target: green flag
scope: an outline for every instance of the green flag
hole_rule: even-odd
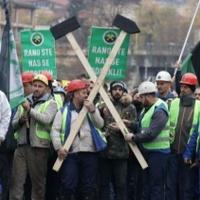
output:
[[[21,76],[20,67],[18,58],[17,53],[16,46],[13,33],[11,29],[10,34],[10,100],[11,108],[13,108],[15,107],[24,101],[24,91]]]
[[[103,27],[99,27],[93,26],[91,29],[91,34],[88,39],[88,60],[91,66],[94,70],[97,76],[100,74],[101,70],[105,63],[107,58],[108,57],[117,38],[120,32],[120,30],[116,28]],[[129,35],[127,35],[116,57],[113,62],[111,67],[106,77],[107,80],[121,80],[125,78],[127,69],[127,58],[129,43]]]
[[[197,77],[200,84],[200,56],[199,58],[200,54],[200,42],[198,42],[196,46],[194,48],[188,55],[184,60],[181,66],[181,70],[182,74],[184,74],[188,72],[190,72],[196,74]]]
[[[13,33],[10,24],[9,12],[5,0],[4,5],[5,3],[5,8],[6,24],[3,31],[1,47],[0,62],[0,72],[1,70],[0,77],[0,89],[6,94],[12,108],[16,107],[24,101],[24,93],[23,86],[21,78],[20,68],[17,53],[16,46]]]

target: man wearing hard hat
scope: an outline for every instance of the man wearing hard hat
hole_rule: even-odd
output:
[[[157,97],[163,99],[161,100],[168,101],[174,99],[175,97],[172,91],[171,92],[172,83],[172,79],[170,74],[166,71],[160,71],[156,76],[156,85],[158,90],[157,95]]]
[[[77,79],[78,80],[72,80],[67,87],[67,91],[70,95],[70,99],[68,103],[60,110],[57,113],[54,120],[51,132],[51,136],[54,147],[58,154],[59,158],[65,159],[60,172],[60,176],[61,180],[60,185],[60,198],[68,200],[72,200],[77,194],[77,190],[80,190],[80,200],[94,200],[95,198],[97,171],[98,173],[98,157],[97,152],[102,150],[106,148],[106,144],[97,128],[102,128],[104,125],[104,121],[100,114],[98,109],[94,105],[93,103],[87,100],[88,94],[88,85],[86,81]],[[87,109],[89,114],[85,118],[78,133],[75,138],[68,153],[62,146],[68,137],[71,129],[73,128],[79,113],[84,105]],[[78,188],[79,185],[82,188]]]
[[[171,153],[169,163],[167,182],[167,200],[175,200],[179,199],[184,200],[188,200],[195,199],[195,188],[196,190],[195,181],[195,172],[194,168],[190,168],[193,161],[191,156],[195,154],[186,155],[182,158],[187,148],[187,147],[194,138],[192,136],[194,132],[197,136],[199,134],[198,125],[199,127],[200,106],[200,102],[197,100],[195,100],[194,92],[198,82],[196,75],[191,73],[187,73],[182,76],[180,83],[180,98],[176,98],[171,102],[170,111],[170,127]]]
[[[32,93],[32,83],[34,76],[35,75],[31,72],[23,72],[21,76],[22,77],[22,81],[24,89],[24,95],[27,96]]]
[[[55,102],[47,92],[48,82],[47,78],[43,75],[39,74],[34,77],[33,82],[33,92],[22,105],[22,109],[18,109],[12,121],[13,126],[17,132],[16,136],[17,138],[17,147],[14,154],[12,173],[10,188],[10,200],[19,200],[23,199],[24,185],[26,178],[27,173],[29,173],[31,181],[32,186],[32,190],[31,199],[44,200],[45,196],[46,170],[47,172],[47,161],[49,152],[50,142],[50,132],[51,124],[57,111],[57,107]]]
[[[141,114],[140,121],[140,130],[135,130],[135,134],[130,133],[125,135],[125,140],[130,142],[133,141],[141,144],[144,151],[144,155],[149,167],[143,172],[144,174],[143,191],[142,193],[143,199],[147,200],[151,199],[158,200],[164,200],[164,187],[165,175],[164,171],[168,155],[170,152],[169,131],[168,108],[167,104],[162,100],[156,97],[157,90],[155,84],[151,82],[147,81],[140,84],[138,91],[144,108]]]

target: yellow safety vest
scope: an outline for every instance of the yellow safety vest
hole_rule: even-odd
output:
[[[172,144],[175,138],[175,130],[177,125],[179,113],[180,105],[180,100],[181,99],[177,98],[175,99],[171,102],[170,111],[170,141]],[[195,99],[194,112],[193,117],[192,126],[190,130],[190,135],[191,135],[195,127],[198,123],[200,110],[200,101],[196,100]]]
[[[155,139],[150,142],[147,142],[142,144],[145,149],[152,150],[156,150],[160,149],[161,150],[168,149],[170,148],[169,135],[169,119],[165,127],[159,134]],[[156,103],[153,105],[151,107],[144,115],[141,121],[141,127],[144,128],[148,128],[150,125],[152,117],[157,107],[162,107],[168,114],[168,107],[166,103],[163,100],[159,99],[158,99]]]
[[[42,124],[37,122],[36,125],[36,133],[37,137],[41,138],[42,139],[51,140],[50,138],[50,134],[49,134],[51,129],[51,125],[46,125]],[[42,113],[45,112],[51,101],[51,99],[47,101],[46,101],[39,106],[38,111],[38,112]],[[23,107],[20,105],[18,108],[20,113],[18,114],[21,116],[23,115],[24,111]],[[15,132],[14,135],[15,139],[19,140],[20,134],[17,132]],[[44,127],[45,125],[45,130],[44,131]]]

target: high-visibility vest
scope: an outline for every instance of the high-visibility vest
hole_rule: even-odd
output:
[[[164,129],[158,134],[156,138],[149,142],[143,143],[142,144],[145,149],[150,150],[163,150],[168,149],[170,148],[169,135],[169,119],[166,124]],[[158,99],[156,103],[152,105],[150,109],[146,112],[142,118],[141,123],[141,127],[144,128],[148,128],[150,125],[152,117],[156,110],[158,108],[162,109],[166,111],[167,114],[168,112],[168,107],[166,103],[163,100],[159,99]]]
[[[180,100],[181,99],[177,98],[175,99],[171,102],[170,111],[170,141],[172,144],[175,138],[175,130],[177,125],[179,113],[180,105]],[[200,110],[200,101],[196,100],[195,99],[194,111],[192,123],[192,126],[190,130],[190,136],[194,130],[194,127],[195,129],[198,123]]]
[[[54,98],[56,102],[58,110],[63,107],[63,101],[61,95],[57,94],[54,94]]]
[[[95,146],[98,152],[99,151],[105,149],[106,145],[107,147],[107,142],[105,137],[103,133],[103,132],[96,128],[95,128],[92,130],[91,131],[91,135],[93,139]],[[62,144],[64,144],[65,140],[66,139],[68,135],[66,137],[66,131],[68,127],[67,126],[68,123],[71,123],[70,119],[68,119],[68,105],[66,105],[62,110],[61,108],[62,116],[62,123],[60,136]],[[93,131],[94,130],[95,132],[95,134],[93,134]],[[70,130],[67,131],[70,132]],[[89,127],[91,128],[91,126]],[[89,120],[89,117],[88,118]],[[90,122],[89,123],[90,125]]]
[[[50,136],[51,124],[47,125],[46,125],[36,122],[36,135],[40,138],[42,139],[51,140]],[[38,112],[42,113],[46,111],[47,108],[52,100],[50,100],[52,99],[48,100],[41,104],[38,109]],[[44,128],[45,125],[45,130]]]
[[[50,135],[51,125],[46,125],[36,122],[35,127],[36,125],[36,133],[37,137],[39,137],[41,139],[51,140]],[[51,99],[47,101],[46,101],[39,106],[38,111],[38,112],[42,113],[45,112],[51,101]],[[20,115],[21,117],[24,111],[23,107],[20,105],[18,109],[19,109]],[[17,132],[16,131],[14,135],[17,140],[19,140],[20,134]],[[44,128],[45,126],[45,130]]]

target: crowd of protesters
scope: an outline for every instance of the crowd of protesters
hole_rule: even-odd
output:
[[[24,102],[11,111],[10,106],[4,93],[0,91],[0,102],[1,106],[0,117],[0,200],[113,200],[200,200],[200,169],[199,165],[200,153],[199,137],[200,127],[200,91],[196,75],[191,73],[184,74],[176,82],[177,86],[175,91],[173,79],[167,71],[160,71],[155,76],[155,82],[145,81],[140,83],[137,88],[132,89],[127,87],[126,83],[122,81],[113,81],[105,85],[106,92],[130,133],[123,135],[118,124],[114,119],[107,105],[98,93],[93,103],[87,99],[94,85],[92,81],[84,77],[72,80],[63,88],[47,71],[37,75],[30,72],[23,72],[22,76],[25,98]],[[63,146],[70,134],[71,130],[76,128],[76,120],[83,106],[87,109],[87,114],[68,152]],[[138,146],[148,165],[147,169],[142,169],[134,154],[129,147],[128,143],[133,143]],[[57,158],[64,160],[59,172],[55,172],[52,168]]]

